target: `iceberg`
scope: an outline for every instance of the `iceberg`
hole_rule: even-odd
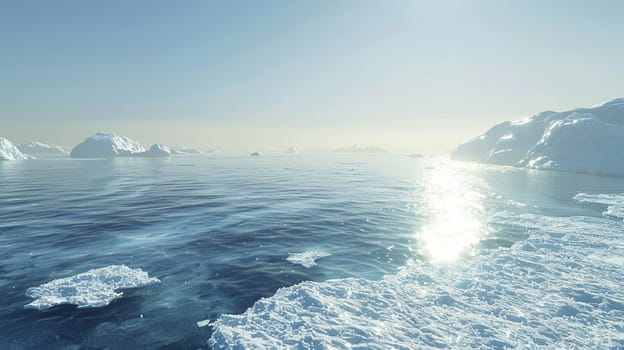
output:
[[[362,153],[366,154],[377,153],[387,153],[387,150],[386,150],[382,148],[372,146],[366,147],[362,147],[358,145],[355,144],[350,147],[346,147],[340,148],[335,149],[334,152],[339,153]]]
[[[18,145],[18,148],[24,153],[28,154],[47,155],[64,155],[68,153],[60,146],[55,146],[49,145],[38,141],[34,141],[29,143],[25,144]]]
[[[17,160],[31,159],[33,158],[21,152],[20,149],[7,139],[0,137],[0,160]]]
[[[146,151],[138,142],[126,137],[119,136],[113,133],[102,133],[100,132],[90,136],[71,150],[71,158],[109,158],[121,156],[132,156]]]
[[[198,154],[201,152],[193,148],[183,145],[174,145],[170,147],[171,154],[179,155],[184,154]]]
[[[171,155],[171,151],[168,147],[161,144],[153,144],[149,150],[141,153],[136,154],[136,156],[147,157],[168,157]]]
[[[123,293],[118,290],[147,286],[161,281],[155,277],[149,277],[147,273],[138,268],[133,270],[125,265],[113,265],[95,269],[69,277],[54,280],[36,287],[32,287],[27,290],[25,296],[36,299],[24,307],[41,310],[49,309],[54,306],[64,304],[73,304],[80,308],[95,308],[107,306],[115,299],[122,297]]]
[[[460,145],[450,154],[453,159],[500,165],[510,165],[535,169],[555,170],[603,175],[624,176],[624,159],[620,150],[624,149],[624,98],[618,98],[590,108],[580,108],[560,113],[548,111],[537,114],[525,120],[499,123],[491,128],[485,133]]]
[[[314,250],[311,250],[300,253],[290,253],[286,260],[293,264],[301,265],[306,268],[310,268],[316,265],[316,260],[326,257],[331,255],[329,253],[322,251]]]

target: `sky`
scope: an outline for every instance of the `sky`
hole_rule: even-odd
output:
[[[200,148],[214,146],[226,150],[284,149],[288,147],[330,149],[352,145],[375,146],[398,151],[447,152],[463,141],[479,134],[498,121],[523,118],[544,110],[562,110],[590,106],[624,95],[624,5],[619,1],[508,0],[440,1],[361,0],[163,1],[76,0],[68,1],[0,0],[0,135],[20,144],[34,140],[72,146],[96,131],[110,131],[139,140],[145,147],[152,143],[187,144]]]

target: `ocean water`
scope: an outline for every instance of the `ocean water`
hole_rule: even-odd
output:
[[[439,158],[414,158],[391,155],[185,156],[157,159],[74,160],[48,159],[0,163],[0,349],[180,349],[293,347],[298,348],[502,348],[509,347],[624,348],[624,285],[619,273],[624,265],[624,224],[620,216],[624,179],[459,163]],[[82,309],[66,304],[43,311],[23,308],[33,300],[25,296],[27,288],[92,269],[119,264],[139,268],[160,279],[162,283],[124,291],[124,296],[104,308]],[[323,256],[307,267],[296,263],[295,252]],[[197,327],[197,321],[212,320],[211,326]]]

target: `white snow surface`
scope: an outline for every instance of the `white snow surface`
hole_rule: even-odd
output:
[[[137,156],[150,157],[168,157],[171,155],[171,151],[168,147],[161,144],[155,144],[151,146],[151,147],[148,151],[138,154],[137,155]]]
[[[49,309],[54,306],[64,304],[73,304],[80,308],[94,308],[108,306],[114,299],[122,297],[123,293],[118,291],[124,289],[141,287],[161,282],[157,277],[149,277],[147,273],[138,268],[133,270],[125,265],[112,265],[106,267],[94,269],[69,277],[57,279],[27,290],[25,296],[36,299],[24,307],[41,310]]]
[[[19,160],[30,159],[33,158],[21,152],[17,146],[16,146],[10,141],[4,138],[0,137],[0,160]]]
[[[23,153],[30,154],[36,154],[63,155],[67,153],[61,146],[55,146],[49,145],[38,141],[34,141],[29,143],[19,145],[18,147]]]
[[[590,203],[606,205],[609,207],[603,212],[603,216],[624,219],[624,194],[593,194],[579,193],[573,198],[577,201],[581,203]]]
[[[133,156],[146,151],[137,141],[111,133],[104,133],[100,132],[90,136],[81,143],[73,148],[71,152],[71,157],[76,158],[109,158],[121,156]]]
[[[215,349],[238,348],[261,349],[473,349],[624,349],[624,291],[621,272],[624,267],[624,227],[620,221],[603,218],[581,217],[550,217],[531,214],[515,215],[503,212],[491,218],[490,222],[526,228],[530,234],[529,238],[508,248],[501,248],[482,254],[454,267],[443,267],[424,262],[411,262],[397,273],[376,281],[361,279],[335,279],[322,282],[307,282],[280,289],[272,297],[260,299],[242,315],[222,315],[214,324],[215,330],[209,342]]]
[[[316,265],[316,260],[329,256],[331,255],[327,252],[316,250],[309,250],[304,252],[298,253],[290,253],[286,260],[293,264],[301,265],[307,268],[310,268]]]
[[[624,176],[624,113],[624,98],[612,100],[590,108],[581,108],[559,113],[550,111],[543,112],[521,121],[499,123],[482,135],[460,145],[452,154],[451,158],[500,165],[512,165],[537,169],[559,170],[603,175]]]

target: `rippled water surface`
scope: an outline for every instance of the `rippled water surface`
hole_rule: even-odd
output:
[[[280,288],[306,281],[353,277],[376,280],[413,261],[422,261],[453,270],[482,253],[527,239],[529,232],[518,225],[507,225],[504,220],[488,220],[494,215],[540,214],[554,217],[583,216],[602,218],[603,205],[581,205],[572,199],[580,192],[606,194],[624,192],[623,179],[460,164],[434,158],[414,159],[398,155],[356,156],[291,155],[287,156],[234,157],[183,156],[164,159],[71,160],[65,159],[0,162],[0,349],[205,349],[213,327],[197,327],[196,321],[217,319],[222,314],[241,314],[261,298],[273,295]],[[47,281],[114,264],[126,264],[160,278],[163,283],[124,292],[124,297],[101,309],[79,309],[65,305],[43,311],[23,309],[30,300],[24,294],[27,288]],[[313,250],[330,254],[309,268],[287,261],[289,254]]]

